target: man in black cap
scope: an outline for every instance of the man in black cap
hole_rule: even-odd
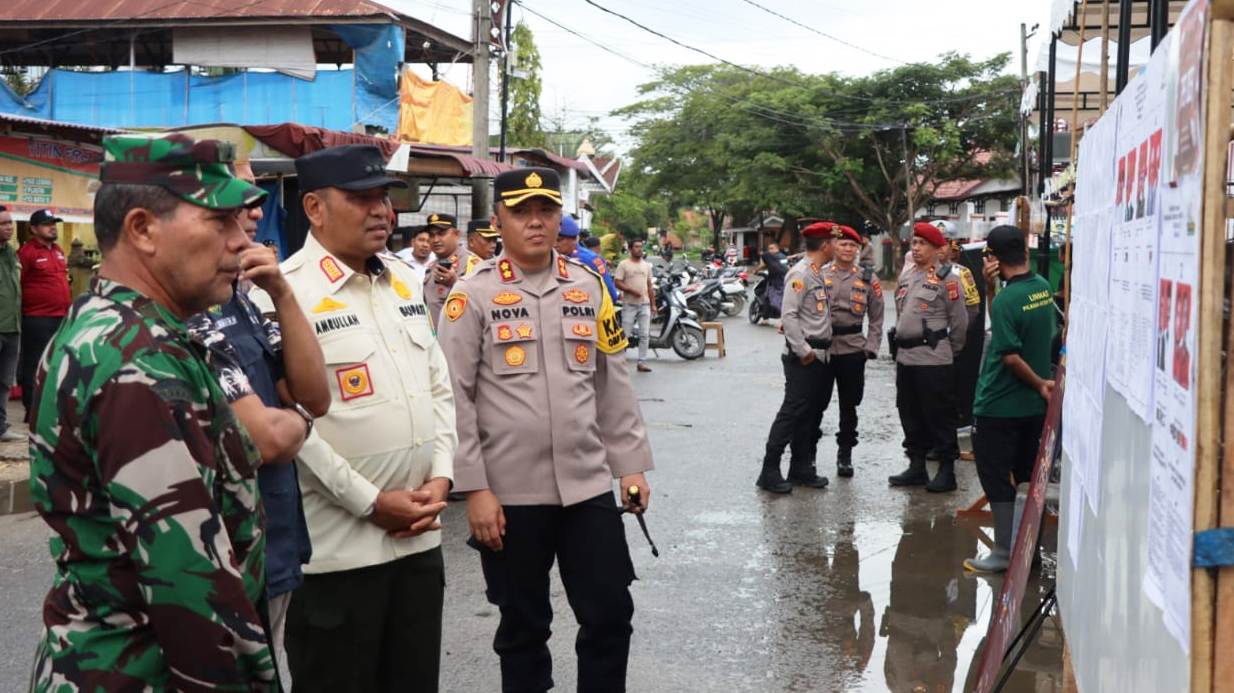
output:
[[[1048,402],[1055,384],[1052,379],[1051,346],[1055,328],[1054,305],[1049,283],[1030,269],[1023,232],[1011,225],[994,228],[987,238],[985,262],[987,273],[995,269],[1006,284],[991,304],[991,336],[978,384],[973,408],[976,421],[973,440],[978,476],[990,504],[994,520],[995,544],[991,552],[982,558],[965,560],[966,569],[977,572],[1003,572],[1008,566],[1014,531],[1015,484],[1030,481]]]
[[[65,255],[57,244],[57,224],[64,222],[46,209],[35,211],[30,217],[30,239],[16,252],[21,268],[22,317],[18,380],[22,387],[22,400],[29,420],[34,375],[43,351],[67,313],[71,300]]]
[[[383,251],[392,226],[388,187],[405,187],[405,182],[387,176],[381,150],[364,144],[323,149],[296,160],[304,211],[312,229],[302,249],[281,264],[287,280],[314,329],[322,349],[332,398],[327,416],[320,418],[298,457],[303,506],[314,553],[287,615],[286,644],[295,690],[339,692],[437,691],[444,575],[438,520],[451,484],[455,446],[454,404],[445,358],[439,348],[413,271]],[[269,297],[254,296],[256,302],[269,313]]]
[[[468,223],[467,234],[467,247],[470,253],[464,275],[469,274],[479,262],[492,258],[496,253],[499,236],[498,232],[494,229],[491,220],[475,220]]]
[[[459,277],[464,276],[474,265],[477,261],[465,246],[460,245],[460,232],[457,226],[457,220],[453,215],[434,213],[428,217],[428,227],[435,259],[429,266],[424,278],[425,300],[435,325],[438,321],[441,309],[449,292]]]

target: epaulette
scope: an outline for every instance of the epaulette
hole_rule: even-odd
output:
[[[495,257],[479,261],[466,276],[471,277],[475,276],[481,272],[493,270],[496,264],[496,257]]]
[[[573,257],[565,257],[566,262],[582,269],[595,278],[600,283],[603,288],[607,289],[602,276],[594,269],[587,264]]]
[[[291,272],[301,268],[304,264],[306,255],[304,251],[302,250],[294,253],[280,264],[281,270],[285,273]]]

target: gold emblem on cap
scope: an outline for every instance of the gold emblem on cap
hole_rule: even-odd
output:
[[[429,219],[430,223],[435,223],[440,220],[437,214],[433,214]]]
[[[541,177],[534,171],[529,174],[525,180],[525,185],[529,188],[540,188],[543,184]]]

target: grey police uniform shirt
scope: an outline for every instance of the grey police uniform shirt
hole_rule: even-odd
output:
[[[614,479],[652,469],[652,454],[624,355],[626,341],[610,297],[600,277],[576,261],[554,254],[548,276],[529,276],[504,255],[479,263],[471,274],[457,283],[442,311],[437,334],[448,361],[454,390],[459,447],[454,460],[455,491],[491,490],[503,505],[573,505],[612,491]]]
[[[784,295],[781,310],[782,325],[787,344],[786,351],[799,358],[803,358],[812,350],[821,360],[827,357],[829,350],[810,346],[807,340],[832,340],[832,323],[826,288],[822,274],[812,267],[808,259],[802,259],[789,270],[785,277]]]
[[[428,308],[433,324],[438,326],[440,313],[447,297],[452,287],[437,283],[434,278],[433,268],[442,260],[437,257],[425,270],[423,283],[424,295],[424,301]],[[479,258],[471,253],[461,242],[449,259],[457,276],[456,283],[478,264]]]
[[[872,270],[854,265],[844,270],[832,261],[823,267],[822,274],[829,299],[833,337],[831,353],[836,356],[862,352],[878,353],[882,340],[882,329],[884,318],[884,298],[881,283]],[[836,328],[863,327],[867,329],[850,334],[836,334]]]
[[[915,267],[902,273],[895,297],[898,318],[896,328],[897,340],[910,340],[924,337],[923,328],[933,331],[948,330],[947,336],[940,338],[936,346],[922,345],[909,348],[898,347],[896,363],[907,366],[926,366],[949,365],[965,345],[968,317],[960,277],[949,264],[938,268],[930,267],[926,270]]]

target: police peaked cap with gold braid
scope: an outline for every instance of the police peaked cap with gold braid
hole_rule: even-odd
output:
[[[494,179],[494,192],[497,200],[504,202],[507,207],[514,207],[533,197],[544,197],[561,207],[562,201],[560,178],[557,172],[548,168],[537,167],[518,169],[501,173]]]

